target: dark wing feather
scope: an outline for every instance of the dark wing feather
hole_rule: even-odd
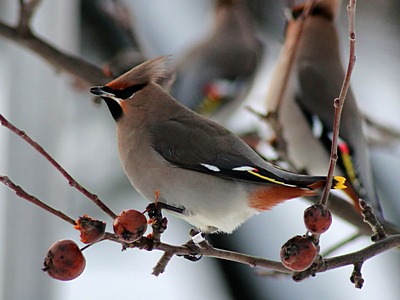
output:
[[[158,122],[150,127],[153,148],[166,160],[173,165],[183,168],[230,179],[260,183],[270,182],[292,186],[299,186],[304,187],[318,180],[322,180],[326,177],[320,176],[310,176],[300,175],[279,169],[266,162],[259,156],[246,144],[239,138],[224,128],[204,118],[189,118],[193,116],[188,116],[187,118],[171,119],[164,121]],[[245,167],[254,168],[253,172],[234,170],[234,168]],[[213,171],[210,166],[218,168]],[[207,126],[203,125],[206,121]]]

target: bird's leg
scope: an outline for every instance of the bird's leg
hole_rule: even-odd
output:
[[[160,243],[161,234],[166,230],[168,222],[166,218],[162,216],[162,208],[159,202],[158,203],[158,198],[159,194],[157,192],[156,195],[156,199],[154,203],[149,204],[146,208],[146,210],[150,219],[149,222],[151,224],[153,231],[149,236],[152,240],[153,241],[153,245],[156,245]]]
[[[160,243],[160,238],[162,233],[166,230],[168,222],[166,218],[162,216],[162,209],[166,209],[174,212],[181,213],[183,212],[183,209],[175,207],[159,201],[160,197],[160,193],[157,189],[155,192],[155,202],[151,203],[146,207],[146,211],[150,219],[149,223],[151,224],[153,231],[148,238],[151,238],[154,246]]]
[[[195,229],[191,229],[189,235],[190,233],[191,238],[184,246],[188,247],[191,251],[192,252],[188,255],[184,255],[183,257],[191,261],[197,261],[201,259],[202,257],[201,253],[201,249],[206,248],[211,246],[205,238],[206,234],[199,231]]]

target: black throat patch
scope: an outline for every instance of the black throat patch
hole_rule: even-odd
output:
[[[110,98],[104,97],[101,98],[106,102],[106,103],[111,113],[111,114],[115,121],[117,121],[122,117],[123,113],[122,107],[121,107],[119,103],[118,103],[114,100]]]

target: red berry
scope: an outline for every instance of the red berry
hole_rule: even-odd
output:
[[[303,236],[295,236],[286,242],[282,247],[280,253],[281,260],[284,266],[289,269],[293,271],[302,271],[307,269],[311,266],[315,259],[317,255],[317,248],[314,243],[310,239]]]
[[[91,218],[87,215],[85,214],[76,221],[77,225],[74,226],[74,228],[80,231],[80,240],[84,243],[91,244],[89,243],[94,243],[100,240],[104,237],[105,233],[106,223],[103,222],[98,220],[95,220]]]
[[[123,210],[120,214],[114,221],[113,226],[115,234],[121,239],[126,242],[132,242],[138,240],[144,234],[147,229],[147,220],[143,213],[136,210]]]
[[[306,227],[310,232],[320,234],[326,232],[329,228],[332,222],[332,216],[330,211],[323,205],[318,203],[311,206],[307,208],[304,212],[304,222]]]
[[[43,271],[47,271],[48,275],[55,279],[66,281],[74,279],[78,277],[83,271],[86,265],[86,261],[81,251],[78,246],[74,241],[68,240],[62,240],[55,243],[50,247],[48,251],[47,256],[44,261],[44,266]]]

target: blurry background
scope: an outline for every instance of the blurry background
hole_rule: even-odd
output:
[[[48,247],[57,240],[69,238],[78,241],[78,232],[66,223],[20,199],[3,185],[0,189],[0,298],[5,300],[22,299],[164,299],[188,298],[193,299],[244,299],[244,295],[249,299],[351,299],[399,299],[400,254],[393,250],[366,262],[362,270],[365,281],[363,290],[356,290],[349,280],[352,268],[348,267],[321,274],[297,284],[287,277],[274,278],[258,276],[258,270],[232,263],[227,264],[231,271],[222,270],[217,259],[204,258],[195,263],[174,256],[163,275],[157,278],[150,274],[162,253],[131,250],[122,253],[119,245],[109,242],[103,242],[85,251],[87,265],[83,275],[70,282],[60,282],[52,279],[40,270]],[[115,125],[105,105],[95,105],[87,87],[80,88],[72,78],[54,69],[36,55],[11,42],[0,37],[0,112],[13,123],[37,141],[86,188],[97,194],[116,212],[129,208],[144,209],[147,203],[136,194],[126,178],[119,164],[115,140]],[[351,84],[362,109],[371,118],[400,131],[400,64],[398,56],[400,52],[400,1],[360,0],[357,7],[357,62]],[[147,57],[172,54],[174,60],[209,30],[213,9],[213,1],[179,0],[125,1],[131,17],[133,17],[138,39]],[[105,31],[91,9],[92,1],[77,1],[43,0],[33,19],[33,28],[38,35],[64,51],[76,54],[98,65],[111,58],[115,53],[113,39],[118,39],[118,45],[123,43],[115,33]],[[111,224],[111,220],[85,198],[69,187],[64,178],[28,145],[2,127],[0,133],[0,173],[7,175],[18,184],[47,203],[75,218],[85,213]],[[228,238],[224,248],[278,260],[281,245],[293,235],[305,233],[301,214],[308,204],[300,199],[282,205],[251,219]],[[267,46],[267,58],[263,63],[257,81],[265,84],[257,84],[248,97],[248,104],[262,111],[268,80],[283,39],[284,21],[282,10],[286,1],[263,1],[253,0],[248,3],[258,29]],[[372,152],[374,169],[388,219],[399,223],[400,205],[398,199],[400,189],[397,182],[400,166],[400,146],[395,144],[389,147],[374,147]],[[322,238],[321,247],[326,248],[357,231],[336,217],[332,227]],[[164,242],[180,244],[188,240],[189,225],[170,216],[168,230],[163,236]],[[260,121],[242,108],[227,125],[239,132],[259,126]],[[1,1],[0,6],[0,20],[14,25],[18,15],[18,1]],[[342,34],[343,58],[347,62],[347,17],[344,2],[341,15],[337,22]],[[357,250],[370,243],[366,236],[333,254]]]

